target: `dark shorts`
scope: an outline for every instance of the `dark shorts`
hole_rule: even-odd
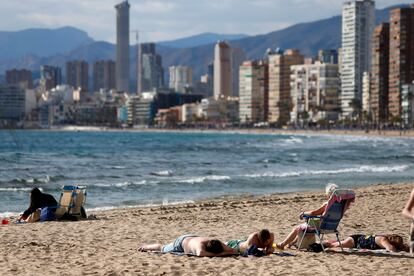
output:
[[[352,237],[354,241],[354,247],[360,249],[364,249],[375,250],[382,249],[376,244],[375,240],[375,236],[373,235],[367,235],[369,236],[363,235],[354,235],[350,237]]]
[[[191,234],[187,234],[181,236],[176,239],[171,243],[164,246],[163,245],[162,252],[165,253],[172,253],[170,252],[179,253],[184,253],[184,249],[182,245],[183,242],[186,238],[191,237],[198,237],[197,235]]]

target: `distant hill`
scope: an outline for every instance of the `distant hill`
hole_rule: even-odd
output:
[[[86,34],[86,32],[72,27],[63,27],[65,28],[53,29],[30,29],[13,32],[0,32],[0,60],[7,59],[12,59],[19,58],[26,55],[35,55],[41,57],[47,57],[59,53],[64,53],[82,45],[90,44],[95,41]]]
[[[341,45],[341,16],[335,16],[330,18],[307,23],[302,23],[277,31],[262,35],[253,36],[231,41],[232,47],[240,47],[246,52],[247,58],[252,59],[262,58],[266,49],[279,47],[284,49],[293,48],[299,49],[302,53],[308,56],[314,56],[319,49],[338,49]],[[42,59],[41,55],[27,55],[23,57],[6,60],[0,60],[0,75],[8,68],[27,68],[33,70],[39,70],[40,65],[44,64],[57,65],[63,67],[66,61],[76,59],[84,59],[89,62],[93,62],[100,59],[115,59],[115,45],[105,42],[95,42],[87,44],[83,44],[64,53],[58,53]],[[207,65],[213,60],[214,52],[214,43],[188,48],[184,48],[178,49],[179,41],[185,41],[190,38],[185,38],[181,40],[172,41],[176,48],[166,47],[168,41],[157,45],[157,51],[163,56],[163,66],[166,68],[173,65],[186,65],[192,67],[194,78],[198,79],[200,75],[206,73]],[[376,11],[377,23],[389,21],[389,11],[399,5]],[[135,79],[136,59],[136,48],[131,46],[131,77]]]
[[[190,48],[213,43],[217,42],[219,40],[224,40],[231,41],[246,38],[250,36],[242,34],[226,34],[206,33],[201,34],[192,36],[180,39],[170,41],[160,42],[156,45],[164,46],[172,48]]]

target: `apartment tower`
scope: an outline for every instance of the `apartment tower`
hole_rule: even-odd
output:
[[[341,90],[342,117],[351,117],[356,115],[353,106],[355,102],[362,103],[362,88],[363,72],[370,71],[371,59],[371,41],[372,35],[375,25],[375,3],[371,0],[357,0],[343,3],[342,22],[342,39]]]
[[[375,28],[372,41],[372,59],[371,82],[371,88],[370,103],[372,118],[375,123],[385,122],[388,118],[388,102],[389,70],[389,57],[390,35],[390,23],[382,23]]]
[[[402,117],[401,102],[401,96],[402,86],[406,84],[411,84],[414,80],[414,3],[408,8],[399,8],[391,11],[390,26],[390,47],[389,70],[389,119]]]

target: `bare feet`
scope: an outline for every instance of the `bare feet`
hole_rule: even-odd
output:
[[[158,244],[148,244],[144,245],[141,245],[137,250],[141,252],[145,252],[152,251],[156,252],[157,251],[161,251],[163,246],[164,245]]]

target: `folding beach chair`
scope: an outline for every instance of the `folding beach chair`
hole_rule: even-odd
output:
[[[322,216],[309,216],[305,215],[303,216],[308,222],[300,241],[299,246],[300,247],[307,232],[308,233],[314,233],[318,237],[319,241],[322,246],[323,251],[326,251],[322,243],[324,235],[334,232],[343,252],[342,245],[339,238],[339,233],[337,229],[340,222],[345,212],[349,207],[351,203],[355,201],[355,193],[351,190],[336,189],[333,193],[328,201],[326,209]]]
[[[86,191],[86,187],[82,186],[64,186],[61,195],[59,202],[59,205],[55,213],[55,214],[58,219],[63,218],[66,216],[69,218],[73,218],[78,219],[82,218],[85,215],[83,214],[84,210],[83,207],[86,201],[86,197],[87,195]]]

